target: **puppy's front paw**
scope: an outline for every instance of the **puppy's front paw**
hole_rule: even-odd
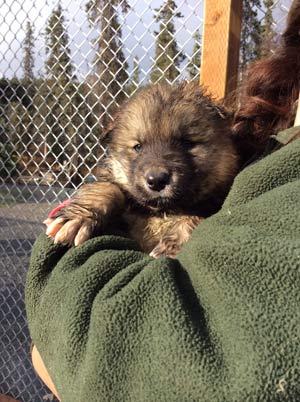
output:
[[[95,228],[95,224],[91,218],[77,218],[69,220],[63,214],[56,218],[50,218],[43,222],[47,225],[46,234],[53,238],[55,243],[66,243],[70,245],[75,244],[73,245],[77,246],[83,243],[91,237],[93,233]]]
[[[121,214],[124,208],[125,197],[119,188],[114,184],[107,182],[96,182],[94,183],[85,185],[81,187],[72,199],[67,201],[56,208],[54,210],[44,222],[47,227],[46,234],[54,238],[55,243],[65,243],[77,246],[92,237],[95,232],[104,231],[113,216],[117,216]]]

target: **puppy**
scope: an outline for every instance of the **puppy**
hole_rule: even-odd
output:
[[[94,235],[105,233],[121,234],[136,240],[143,251],[150,253],[154,257],[164,256],[175,257],[183,244],[187,241],[195,227],[205,218],[216,212],[221,206],[239,169],[239,159],[237,150],[230,132],[230,126],[226,112],[216,105],[200,86],[190,83],[183,83],[179,86],[155,85],[144,88],[123,105],[115,117],[113,127],[105,133],[104,140],[107,146],[107,154],[104,164],[100,169],[97,182],[82,186],[70,203],[61,209],[52,219],[47,221],[47,234],[55,238],[55,241],[78,245]]]

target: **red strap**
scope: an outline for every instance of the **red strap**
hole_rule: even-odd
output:
[[[72,200],[73,199],[68,199],[64,201],[56,207],[49,213],[48,218],[49,219],[50,219],[65,206],[69,204]]]

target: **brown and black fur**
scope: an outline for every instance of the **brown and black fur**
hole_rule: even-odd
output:
[[[210,99],[198,85],[184,83],[176,87],[165,85],[153,85],[141,90],[125,104],[116,116],[112,129],[106,133],[107,155],[104,166],[100,169],[98,182],[84,186],[80,189],[70,205],[64,208],[59,214],[66,220],[81,219],[81,226],[85,225],[90,234],[104,232],[117,226],[116,231],[123,226],[127,235],[138,241],[144,251],[151,252],[153,256],[165,255],[174,256],[201,220],[217,211],[221,205],[239,168],[239,158],[231,135],[229,122],[225,112]],[[74,234],[69,231],[67,238],[74,239]]]

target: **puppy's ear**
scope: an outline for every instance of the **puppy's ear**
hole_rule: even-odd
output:
[[[113,131],[115,127],[115,120],[111,120],[103,130],[100,136],[100,141],[102,146],[106,147],[109,143],[111,139]]]
[[[216,101],[211,98],[211,103],[208,103],[207,108],[209,110],[218,118],[222,118],[220,119],[230,124],[231,124],[233,118],[233,114],[232,110],[228,108],[220,101]]]
[[[216,100],[210,92],[208,88],[193,81],[189,82],[185,81],[179,85],[180,90],[187,94],[191,96],[193,100],[199,104],[201,108],[207,109],[208,112],[215,116],[219,117],[223,120],[230,120],[230,114],[229,109],[225,107],[224,102]]]
[[[213,104],[212,106],[218,115],[224,120],[229,120],[231,116],[231,114],[223,105],[217,104]]]

